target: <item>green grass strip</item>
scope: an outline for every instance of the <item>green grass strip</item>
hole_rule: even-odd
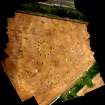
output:
[[[95,85],[92,83],[92,79],[99,73],[99,67],[97,63],[94,63],[92,67],[91,66],[87,72],[83,74],[83,76],[78,79],[72,87],[62,94],[58,100],[56,101],[60,103],[60,102],[64,102],[75,98],[79,96],[75,95],[78,94],[76,93],[86,85],[91,88],[92,87]]]

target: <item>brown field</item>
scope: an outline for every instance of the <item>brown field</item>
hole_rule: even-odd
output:
[[[8,47],[6,51],[9,56],[3,63],[6,72],[18,93],[21,98],[23,101],[31,97],[31,96],[35,96],[36,99],[40,105],[46,105],[72,85],[84,72],[88,70],[88,68],[92,65],[94,61],[93,54],[90,50],[89,43],[89,39],[88,41],[89,36],[87,32],[86,25],[85,23],[76,22],[72,21],[67,21],[38,16],[29,15],[27,14],[17,13],[15,18],[11,18],[9,19],[8,28],[9,39]]]

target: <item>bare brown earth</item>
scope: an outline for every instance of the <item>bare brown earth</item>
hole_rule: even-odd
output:
[[[38,16],[35,16],[21,13],[17,13],[15,18],[10,18],[9,21],[8,32],[10,41],[9,39],[8,47],[6,51],[9,56],[3,63],[6,72],[18,93],[21,98],[23,101],[29,98],[34,95],[36,99],[40,105],[46,105],[72,85],[84,72],[88,70],[88,68],[92,65],[94,61],[93,54],[90,50],[89,43],[89,39],[88,41],[89,36],[87,32],[86,25],[85,23],[76,22],[72,21],[67,21]]]
[[[92,81],[94,85],[92,88],[90,88],[86,86],[85,86],[76,94],[79,96],[83,96],[87,93],[93,90],[105,85],[104,82],[101,77],[100,74],[97,74],[93,79]]]

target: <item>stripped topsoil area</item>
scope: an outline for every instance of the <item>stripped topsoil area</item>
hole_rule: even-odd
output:
[[[3,62],[6,74],[8,75],[11,81],[14,86],[20,97],[23,101],[31,97],[31,96],[35,96],[36,99],[40,105],[46,105],[52,101],[55,97],[59,95],[67,89],[72,86],[72,85],[84,72],[88,70],[88,68],[92,65],[94,61],[93,54],[90,49],[89,44],[89,39],[88,41],[89,36],[87,32],[86,24],[84,23],[77,22],[73,21],[68,21],[56,19],[52,19],[47,17],[36,16],[27,14],[20,13],[16,13],[16,17],[8,19],[8,28],[9,40],[8,47],[6,51],[9,57],[5,60]]]

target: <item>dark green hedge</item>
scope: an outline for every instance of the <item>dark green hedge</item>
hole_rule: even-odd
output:
[[[65,18],[76,19],[80,20],[87,21],[87,17],[85,16],[81,13],[75,9],[67,7],[58,6],[54,5],[49,5],[37,3],[26,3],[28,4],[21,5],[20,11],[31,12],[40,13],[45,15],[46,14],[47,15],[60,17]]]

